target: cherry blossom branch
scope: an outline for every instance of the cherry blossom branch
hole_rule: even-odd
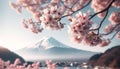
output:
[[[100,35],[108,35],[112,33],[115,29],[116,28],[119,26],[120,26],[120,24],[116,24],[111,30],[110,32],[103,34]]]
[[[70,14],[62,16],[58,21],[59,21],[63,18],[69,16],[70,16],[83,9],[88,6],[91,2],[93,0],[90,0],[86,5],[79,9]]]
[[[112,4],[115,0],[112,0],[108,6],[104,9],[103,10],[96,13],[91,16],[88,20],[90,20],[95,16],[103,12],[104,12],[110,8]]]
[[[108,14],[108,12],[110,8],[110,7],[115,0],[112,0],[108,6],[103,10],[92,15],[88,20],[92,19],[93,17],[101,13],[106,12],[105,16],[104,17],[100,23],[99,27],[95,29],[91,29],[90,31],[93,31],[98,30],[98,33],[97,33],[99,36],[100,31],[99,31],[102,25]]]
[[[98,28],[98,34],[99,36],[100,29],[102,25],[108,14],[109,8],[106,12],[106,14],[100,23],[99,27]]]
[[[116,8],[118,8],[120,7],[119,0],[105,0],[102,2],[99,0],[66,0],[42,0],[28,1],[24,0],[20,2],[20,4],[16,3],[18,4],[12,3],[10,4],[13,9],[21,13],[23,7],[24,8],[31,13],[35,19],[36,22],[32,21],[31,19],[27,21],[25,20],[24,19],[23,24],[25,28],[29,28],[33,33],[37,33],[42,32],[43,29],[58,30],[63,29],[65,24],[61,22],[63,18],[68,17],[69,22],[70,20],[70,24],[68,30],[68,31],[72,37],[72,38],[74,42],[87,44],[91,46],[95,46],[100,44],[100,46],[104,46],[108,45],[111,41],[109,37],[109,39],[107,39],[103,37],[112,33],[114,34],[111,39],[115,38],[114,37],[118,32],[120,28],[120,23],[119,25],[120,20],[119,20],[120,18],[119,13],[120,15],[120,11],[114,12],[109,16],[109,20],[111,23],[107,26],[105,26],[105,32],[107,33],[103,33],[100,31],[104,24],[103,24],[107,18],[109,11],[109,10],[111,7],[112,6]],[[93,29],[90,28],[94,25],[93,24],[92,18],[93,18],[98,15],[99,17],[99,15],[103,17],[102,18],[99,22],[99,26]],[[92,8],[94,9],[95,13],[91,14],[90,13],[89,11],[86,13],[79,12],[83,9],[87,7],[91,3]]]
[[[99,27],[95,29],[91,29],[88,31],[93,31],[98,30],[98,35],[100,31],[99,31],[102,25],[108,14],[109,9],[105,11],[107,12],[106,13],[104,17],[100,23]]]
[[[120,32],[120,31],[118,31],[109,39],[112,40],[117,34],[118,33]]]
[[[75,2],[71,7],[71,8],[75,6],[75,3],[76,5],[79,1],[79,0]]]

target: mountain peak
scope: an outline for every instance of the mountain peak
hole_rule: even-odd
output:
[[[59,41],[52,37],[44,37],[38,42],[42,41],[41,42],[45,41],[43,42],[53,42],[51,43],[56,42],[57,42]]]
[[[47,36],[49,37],[43,37],[42,40],[52,40],[50,39],[55,40],[57,40],[55,38],[51,37]]]
[[[43,37],[41,40],[34,45],[30,47],[27,48],[40,48],[49,49],[55,47],[70,48],[66,45],[65,45],[54,38],[52,37]]]

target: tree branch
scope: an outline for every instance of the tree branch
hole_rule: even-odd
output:
[[[99,31],[102,25],[108,14],[109,8],[106,12],[105,16],[104,17],[100,23],[98,24],[100,24],[98,28],[94,29],[90,29],[89,31],[93,31],[98,30],[98,35],[100,31]]]
[[[91,2],[93,0],[90,0],[86,5],[79,9],[70,14],[62,16],[58,21],[60,21],[62,18],[72,15],[81,10],[88,6]]]
[[[108,6],[104,9],[92,15],[88,20],[92,19],[92,18],[100,13],[104,12],[110,8],[112,4],[115,0],[112,0]]]
[[[115,29],[116,27],[120,26],[120,24],[116,24],[114,28],[112,28],[112,29],[110,32],[103,34],[100,35],[108,35],[112,33]]]
[[[115,37],[118,32],[120,32],[120,31],[118,31],[109,39],[111,40]]]
[[[99,27],[98,28],[98,34],[99,36],[100,29],[102,25],[108,14],[109,8],[106,12],[106,14],[100,23]]]
[[[77,4],[79,0],[75,2],[71,7],[71,8],[75,6],[75,4]]]

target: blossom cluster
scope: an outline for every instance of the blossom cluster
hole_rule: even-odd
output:
[[[117,39],[118,37],[120,40],[120,31],[117,35]]]
[[[110,15],[109,20],[111,23],[105,27],[105,32],[107,33],[112,32],[120,32],[120,11],[115,11],[117,12],[114,12]],[[119,33],[118,34],[117,36],[119,36]]]
[[[21,62],[19,58],[16,59],[13,64],[9,62],[11,61],[7,60],[9,61],[5,61],[0,58],[0,69],[39,69],[40,65],[39,66],[39,62],[36,62],[30,65],[29,65],[26,63],[25,62],[22,66],[21,63]]]
[[[0,69],[41,69],[40,66],[40,62],[34,62],[33,64],[29,64],[25,63],[21,64],[21,62],[19,58],[16,59],[13,64],[9,62],[11,61],[7,60],[9,61],[4,61],[4,60],[0,58]],[[47,69],[57,69],[57,65],[50,60],[48,60],[46,61]],[[66,69],[70,69],[67,67],[63,68]]]
[[[37,33],[42,32],[43,28],[41,26],[40,28],[40,23],[35,22],[31,19],[26,20],[24,19],[23,18],[22,23],[24,27],[24,28],[28,29],[26,28],[30,28],[30,29],[33,33]]]
[[[119,35],[120,25],[120,12],[119,10],[115,11],[113,10],[109,17],[107,18],[109,11],[110,8],[114,8],[119,9],[120,7],[120,0],[17,0],[17,2],[15,3],[11,2],[10,5],[11,7],[20,13],[22,13],[22,9],[24,9],[26,10],[33,15],[33,18],[31,18],[27,20],[23,19],[22,23],[25,28],[29,28],[33,33],[38,33],[43,31],[44,29],[57,30],[63,29],[65,26],[65,25],[69,24],[70,25],[68,30],[71,36],[72,36],[72,40],[78,43],[83,43],[92,46],[98,46],[96,45],[103,46],[108,46],[106,45],[110,44],[111,40],[110,38],[105,38],[102,36],[107,35],[108,35],[112,33],[116,32],[116,35],[119,39],[120,33]],[[86,13],[81,13],[80,10],[84,8],[90,4],[91,6],[91,8],[93,8],[95,13],[94,14]],[[96,16],[97,14],[101,19],[101,17],[103,18],[101,22],[99,22],[98,27],[94,29],[91,27],[93,27],[95,23],[93,23],[92,18]],[[106,19],[110,21],[110,24],[102,27],[106,28],[105,29],[105,33],[104,34],[100,32],[101,30],[102,25]],[[69,23],[64,22],[64,20],[61,20],[68,16],[68,21]]]
[[[101,0],[92,0],[92,5],[91,6],[94,10],[94,12],[99,12],[103,10],[109,5],[112,0],[103,0],[105,1]],[[114,0],[114,2],[112,4],[113,8],[114,7],[120,8],[120,0]],[[104,17],[106,15],[106,11],[103,12],[97,15],[100,17]]]
[[[64,0],[66,1],[60,0],[19,0],[15,3],[11,2],[10,5],[11,7],[17,11],[17,12],[22,13],[22,9],[25,9],[30,12],[33,16],[35,20],[35,22],[32,21],[34,20],[30,20],[30,22],[28,18],[28,20],[23,19],[23,21],[22,22],[24,27],[26,28],[30,28],[32,32],[37,33],[42,32],[43,29],[45,29],[58,30],[64,28],[64,23],[63,23],[60,21],[63,16],[68,15],[81,8],[82,8],[82,6],[86,4],[86,2],[87,4],[89,0],[79,0],[81,1],[77,0]]]
[[[69,17],[70,22],[71,20],[71,26],[70,24],[68,32],[71,34],[72,38],[73,41],[78,43],[82,43],[87,45],[94,46],[98,45],[101,46],[105,46],[109,44],[110,42],[110,40],[108,39],[102,39],[102,36],[98,35],[93,31],[90,31],[90,29],[92,25],[93,22],[90,20],[89,19],[90,14],[86,13],[79,12],[78,15],[77,13],[75,17]]]

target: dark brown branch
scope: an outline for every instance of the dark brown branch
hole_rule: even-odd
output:
[[[109,39],[112,40],[117,34],[118,33],[120,32],[120,31],[118,31]]]
[[[120,26],[120,24],[116,24],[115,27],[113,27],[111,31],[107,33],[101,34],[102,35],[108,35],[112,33],[115,29],[116,28],[119,26]]]
[[[75,2],[71,7],[72,9],[75,5],[76,4],[77,4],[79,0]]]
[[[79,9],[70,14],[62,16],[58,21],[60,21],[62,18],[72,15],[81,10],[88,6],[91,2],[93,0],[90,0],[86,5]]]
[[[99,33],[99,31],[102,25],[108,14],[109,8],[106,12],[105,16],[104,17],[100,23],[98,24],[100,24],[98,28],[94,29],[90,29],[89,31],[93,31],[98,30],[98,35]]]
[[[106,12],[106,14],[100,23],[99,27],[98,28],[98,35],[100,31],[100,29],[101,27],[108,14],[109,8]]]
[[[93,18],[95,16],[103,12],[104,12],[110,8],[112,4],[115,0],[112,0],[108,6],[104,9],[92,15],[89,19],[89,20]]]
[[[110,7],[115,0],[112,0],[108,6],[103,10],[99,12],[96,13],[89,18],[89,20],[93,18],[95,16],[101,13],[107,12],[106,13],[106,14],[100,23],[99,27],[95,29],[91,29],[90,31],[94,31],[97,30],[99,32],[97,33],[99,36],[100,31],[99,31],[102,25],[108,14],[108,12],[110,8]]]

